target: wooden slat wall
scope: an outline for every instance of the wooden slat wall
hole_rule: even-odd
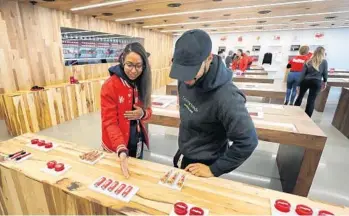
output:
[[[19,90],[27,90],[34,85],[44,86],[63,83],[68,81],[70,76],[74,70],[77,71],[77,76],[80,80],[107,76],[109,64],[88,65],[73,67],[64,67],[63,62],[60,27],[66,27],[110,33],[114,33],[144,38],[145,47],[147,51],[151,53],[151,60],[152,68],[156,71],[162,68],[168,67],[171,58],[173,46],[173,39],[171,35],[120,24],[112,21],[107,21],[94,18],[51,9],[34,6],[28,3],[20,3],[16,1],[0,0],[0,92],[3,91],[7,93]],[[156,86],[165,86],[167,78],[162,78],[159,80],[154,80]],[[158,74],[154,72],[154,76]]]

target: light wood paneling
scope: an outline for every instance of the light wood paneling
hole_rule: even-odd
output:
[[[3,205],[3,212],[10,214],[47,214],[58,215],[77,214],[84,215],[89,214],[98,215],[102,214],[149,215],[168,215],[172,208],[173,204],[179,200],[210,209],[210,215],[271,215],[270,200],[275,199],[283,199],[296,203],[301,203],[316,208],[330,211],[337,215],[348,215],[348,208],[321,203],[306,198],[241,183],[220,178],[199,178],[188,174],[181,192],[175,191],[162,186],[157,183],[163,174],[173,167],[163,165],[143,160],[141,161],[133,158],[129,158],[129,166],[132,176],[126,180],[122,175],[120,165],[113,154],[105,153],[106,157],[93,166],[79,162],[79,154],[92,150],[75,144],[42,136],[38,137],[33,134],[25,134],[25,135],[0,143],[0,153],[9,154],[24,149],[33,153],[33,157],[21,163],[14,163],[8,162],[0,164],[0,201]],[[105,176],[140,187],[138,192],[129,203],[122,202],[88,189],[88,185],[101,176]],[[62,176],[57,178],[41,172],[40,168],[44,167],[49,160],[61,161],[72,166],[72,169]],[[33,137],[52,141],[60,145],[56,150],[47,153],[32,149],[25,146]]]
[[[0,44],[0,94],[2,90],[7,93],[19,90],[27,90],[36,85],[43,86],[63,83],[69,81],[69,78],[75,70],[77,77],[81,80],[108,76],[108,64],[87,65],[72,67],[64,67],[63,60],[60,27],[67,27],[108,33],[112,33],[144,38],[144,44],[147,51],[151,53],[151,66],[155,70],[168,67],[171,59],[173,43],[173,39],[170,35],[148,30],[120,24],[115,22],[96,19],[89,16],[79,15],[32,5],[25,1],[25,3],[20,3],[16,1],[0,0],[0,33],[1,37]],[[156,86],[164,85],[167,83],[162,83],[166,79],[162,79]]]
[[[207,0],[134,0],[129,2],[108,6],[78,11],[73,13],[91,16],[95,15],[99,18],[109,20],[131,18],[132,20],[121,21],[121,23],[139,27],[145,26],[160,31],[165,30],[175,30],[182,31],[187,29],[200,28],[209,28],[223,31],[218,27],[228,27],[224,31],[251,31],[256,30],[256,25],[261,26],[265,30],[288,28],[314,28],[311,22],[318,22],[319,27],[334,27],[347,24],[348,15],[349,3],[347,0],[320,1],[304,1],[276,0],[244,0],[246,1],[234,0],[217,1]],[[45,2],[38,0],[39,4],[45,7],[54,8],[66,11],[70,11],[71,8],[90,5],[103,2],[103,0],[70,0],[50,2]],[[345,11],[334,15],[337,17],[329,22],[321,22],[326,21],[325,17],[333,15],[329,14],[321,14],[328,12],[337,12],[340,11]],[[183,4],[178,8],[171,8],[166,5],[174,2]],[[221,8],[228,8],[221,11],[201,12],[197,12],[201,10],[214,9]],[[270,10],[270,14],[258,14],[262,10]],[[204,26],[204,21],[217,21],[208,24],[211,26]],[[304,16],[298,16],[301,14],[318,14],[320,15]],[[102,13],[113,13],[113,16],[103,16]],[[158,17],[143,18],[150,15],[162,15]],[[176,16],[177,12],[188,12]],[[284,16],[289,15],[286,17],[269,18],[277,16]],[[283,5],[274,5],[279,3],[288,3]],[[197,17],[197,19],[191,19],[188,17]],[[267,23],[257,23],[262,20]],[[136,9],[142,9],[138,13]],[[152,26],[154,25],[166,25],[164,26]],[[194,25],[189,23],[194,21]],[[336,26],[331,26],[333,22]],[[291,2],[298,2],[297,4]],[[197,11],[193,13],[189,12]],[[301,23],[308,22],[304,24]]]

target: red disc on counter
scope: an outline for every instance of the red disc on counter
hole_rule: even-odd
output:
[[[52,142],[47,142],[49,143],[45,143],[45,148],[48,148],[46,149],[51,148],[53,147],[53,146]]]
[[[296,209],[296,213],[299,215],[311,215],[313,214],[313,210],[309,207],[305,205],[297,205]]]
[[[58,172],[65,170],[63,169],[65,168],[63,163],[59,163],[55,165],[55,171]]]
[[[40,139],[32,139],[31,141],[31,145],[32,143],[33,145],[38,144],[39,140]]]
[[[177,215],[186,215],[188,211],[187,209],[188,209],[187,203],[186,205],[184,202],[177,202],[174,206],[174,210]]]
[[[321,210],[320,212],[319,210],[318,216],[325,216],[334,215],[334,214],[330,212],[325,210]]]
[[[45,140],[42,140],[38,141],[38,146],[41,146],[39,147],[44,146],[45,146]]]
[[[195,207],[191,208],[189,215],[194,215],[203,216],[204,214],[204,210],[198,207]]]
[[[56,161],[52,160],[54,161],[49,161],[47,164],[47,168],[50,169],[51,169],[55,168],[56,164]]]
[[[281,212],[287,213],[290,212],[291,204],[288,202],[284,200],[278,199],[280,200],[276,200],[274,206],[275,208]]]

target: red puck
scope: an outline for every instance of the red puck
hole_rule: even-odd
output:
[[[320,212],[319,210],[318,216],[325,216],[334,215],[334,214],[330,212],[325,210],[321,210]]]
[[[174,210],[177,215],[186,215],[188,212],[188,208],[187,204],[186,204],[183,202],[177,202],[174,206]]]
[[[313,214],[313,210],[309,207],[305,205],[297,205],[296,209],[296,213],[299,215],[311,215]]]
[[[38,141],[38,146],[41,146],[39,147],[44,146],[45,146],[45,140],[42,140]]]
[[[52,142],[47,142],[49,143],[45,143],[45,148],[48,148],[46,149],[51,148],[53,147],[53,146]]]
[[[189,215],[196,215],[203,216],[204,214],[204,210],[198,207],[194,207],[190,209],[190,211]]]
[[[47,168],[50,169],[51,169],[55,168],[56,164],[56,161],[52,160],[54,161],[49,161],[47,164]]]
[[[40,139],[32,139],[31,141],[31,145],[32,143],[33,145],[38,144],[39,140]]]
[[[65,170],[63,169],[65,168],[63,163],[57,163],[55,166],[55,171],[58,172]]]
[[[286,213],[290,212],[291,204],[288,202],[284,200],[278,199],[280,200],[276,200],[274,206],[278,211]]]

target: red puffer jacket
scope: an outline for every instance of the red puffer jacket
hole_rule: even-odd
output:
[[[242,58],[238,59],[236,59],[233,61],[232,68],[233,71],[237,70],[241,70],[241,71],[245,72],[248,66],[248,61],[249,59],[247,57],[243,56]]]
[[[106,151],[115,152],[117,153],[121,150],[127,150],[128,143],[130,134],[130,121],[123,116],[126,111],[131,111],[132,109],[133,94],[135,94],[135,104],[140,107],[142,107],[142,103],[138,99],[138,92],[137,88],[133,89],[126,81],[119,77],[114,75],[107,80],[102,87],[101,94],[101,106],[102,128],[102,146]],[[151,108],[147,108],[145,112],[144,116],[141,121],[140,120],[143,134],[144,132],[145,142],[149,149],[149,138],[144,126],[144,121],[150,119],[152,112]]]

